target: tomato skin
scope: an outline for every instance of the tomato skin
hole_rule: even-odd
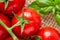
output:
[[[9,37],[4,40],[13,40],[13,38],[11,37]],[[20,38],[17,40],[22,40]]]
[[[0,11],[5,14],[12,15],[12,12],[16,13],[23,8],[24,4],[25,4],[25,0],[12,0],[14,1],[10,1],[6,9],[4,7],[4,2],[0,3]]]
[[[4,27],[0,24],[0,40],[2,40],[6,38],[9,34]],[[8,18],[4,15],[0,13],[0,20],[2,20],[9,28],[10,26],[10,22]]]
[[[18,26],[13,29],[13,31],[16,35],[20,37],[20,36],[25,37],[29,37],[33,35],[40,29],[41,25],[41,18],[39,14],[34,10],[30,8],[25,8],[24,11],[25,20],[27,20],[31,23],[25,24],[24,30],[21,35],[21,29],[20,31],[21,27],[22,26]],[[13,17],[12,21],[12,25],[13,25],[19,21],[14,17]],[[22,11],[20,11],[16,14],[20,17],[21,17]]]
[[[59,32],[53,28],[49,27],[47,27],[42,29],[37,33],[39,34],[36,34],[42,38],[42,40],[60,40]],[[37,40],[35,38],[32,40]]]

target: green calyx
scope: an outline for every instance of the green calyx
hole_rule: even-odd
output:
[[[4,8],[6,9],[8,7],[9,1],[14,1],[12,0],[0,0],[1,4],[3,1],[5,3],[5,7]]]
[[[24,30],[25,23],[26,24],[30,23],[29,22],[27,19],[26,21],[24,17],[24,13],[23,11],[22,16],[21,18],[15,14],[14,15],[18,21],[13,28],[12,26],[11,29],[12,29],[16,26],[21,26],[21,35]]]

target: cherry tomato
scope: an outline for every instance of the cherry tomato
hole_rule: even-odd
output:
[[[4,13],[5,14],[11,15],[13,11],[15,13],[22,9],[25,3],[25,0],[10,0],[12,1],[8,0],[5,0],[5,1],[4,3],[4,1],[4,0],[2,0],[3,2],[0,2],[0,11]],[[6,2],[8,1],[9,2],[8,5],[6,3],[7,6],[5,9],[5,3]]]
[[[41,26],[41,18],[39,14],[34,10],[30,8],[24,8],[24,14],[25,18],[24,16],[25,20],[28,20],[30,22],[27,24],[25,24],[24,29],[21,35],[21,29],[20,31],[21,27],[22,26],[18,26],[13,29],[13,31],[16,35],[20,37],[20,36],[25,37],[29,37],[33,35],[38,31]],[[17,17],[13,17],[12,21],[12,25],[16,24],[18,21],[16,18]],[[18,12],[17,14],[21,19],[22,16],[22,10]]]
[[[0,40],[2,40],[8,36],[9,34],[8,33],[2,25],[0,23]],[[4,15],[0,13],[0,20],[2,20],[9,28],[10,26],[10,22],[8,18]]]
[[[42,29],[36,34],[41,37],[42,40],[60,40],[59,32],[55,29],[50,27],[47,27]],[[33,40],[36,40],[34,37]]]

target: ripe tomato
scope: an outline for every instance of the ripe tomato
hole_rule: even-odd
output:
[[[8,33],[2,25],[0,23],[0,40],[2,40],[8,36]],[[4,15],[0,13],[0,20],[2,20],[9,28],[10,26],[10,22],[8,18]]]
[[[13,40],[13,38],[11,37],[9,37],[4,40]],[[22,39],[17,39],[20,40]]]
[[[24,30],[21,35],[21,29],[20,31],[21,27],[22,26],[18,26],[13,29],[13,31],[16,35],[20,37],[20,35],[23,37],[29,37],[33,35],[38,31],[41,26],[41,18],[39,14],[34,10],[29,8],[25,8],[24,10],[24,14],[25,18],[24,16],[25,20],[28,20],[30,22],[27,24],[25,24]],[[16,24],[18,21],[16,18],[17,17],[13,17],[12,21],[12,25]],[[20,17],[22,17],[22,11],[20,11],[16,14]]]
[[[5,0],[5,1],[9,1],[9,2],[7,8],[5,10],[5,2],[0,2],[0,11],[4,13],[5,14],[11,15],[13,11],[15,13],[22,9],[25,3],[25,0],[14,0],[10,1],[9,0]],[[2,0],[2,1],[3,1],[4,0]]]
[[[49,27],[48,27],[41,29],[38,33],[38,37],[39,35],[42,39],[43,40],[60,40],[59,32],[53,28]],[[32,39],[35,40],[37,39]]]

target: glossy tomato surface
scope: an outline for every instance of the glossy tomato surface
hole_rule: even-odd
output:
[[[39,35],[42,39],[43,40],[60,40],[59,32],[55,29],[50,27],[45,27],[47,28],[42,28],[38,33],[38,37]],[[37,40],[35,38],[32,40]]]
[[[17,12],[23,8],[25,3],[25,0],[11,0],[13,1],[9,1],[7,8],[5,10],[5,2],[0,2],[0,11],[4,13],[5,14],[12,15],[12,12],[16,13]]]
[[[41,25],[41,18],[39,14],[34,10],[30,8],[25,8],[24,10],[24,14],[25,18],[24,16],[25,20],[28,20],[30,22],[27,24],[25,24],[24,30],[21,35],[21,26],[18,26],[13,29],[13,31],[16,35],[20,37],[20,35],[23,37],[29,37],[33,35],[40,29]],[[16,24],[18,21],[14,16],[12,20],[12,25]],[[17,15],[20,17],[22,17],[22,10],[18,12]]]
[[[6,30],[3,26],[3,25],[0,24],[0,40],[2,40],[8,36],[8,32]],[[0,13],[0,20],[2,20],[9,28],[10,26],[10,22],[8,18],[4,15]]]

